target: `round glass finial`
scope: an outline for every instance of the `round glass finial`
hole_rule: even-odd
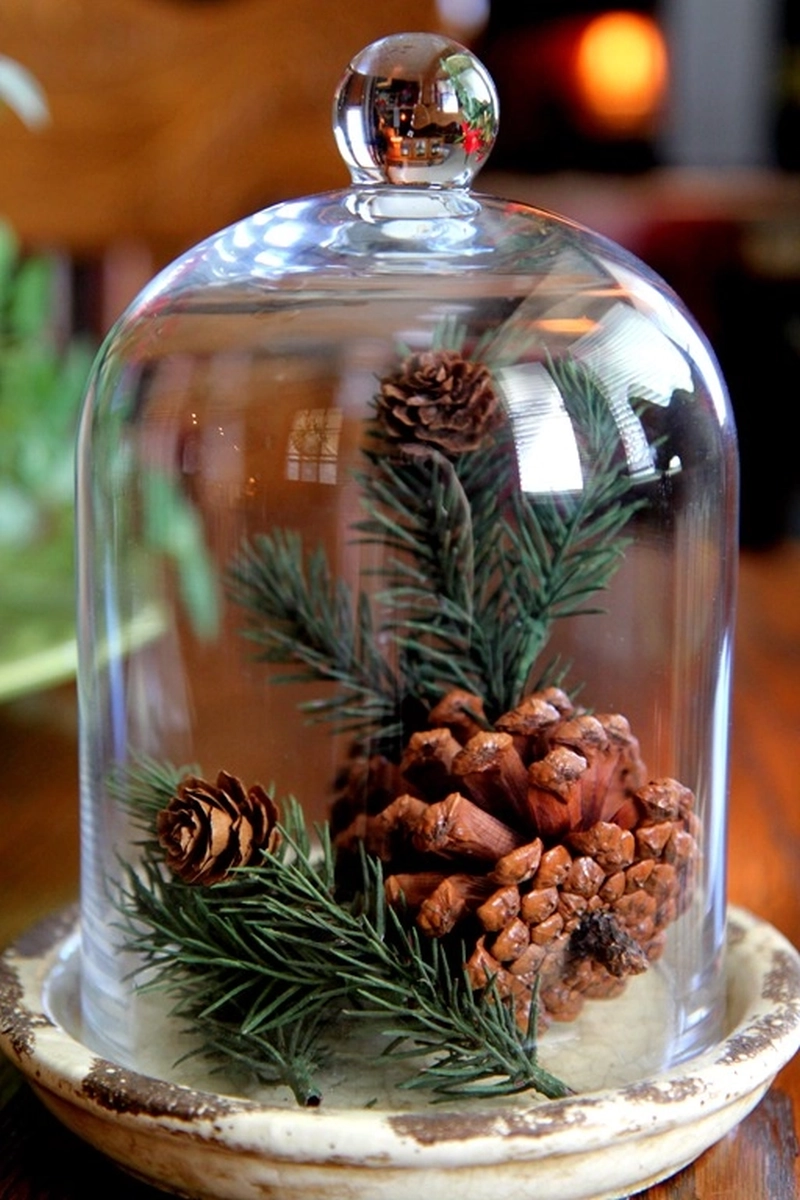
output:
[[[355,183],[383,182],[395,185],[465,187],[487,159],[497,133],[498,103],[493,81],[481,62],[463,46],[443,36],[427,33],[391,35],[370,45],[353,59],[337,91],[334,104],[334,128],[337,142]]]

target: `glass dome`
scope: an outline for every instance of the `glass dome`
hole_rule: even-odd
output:
[[[82,853],[82,1006],[86,1040],[115,1061],[164,1078],[266,1094],[279,1103],[408,1105],[435,1094],[495,1097],[531,1089],[549,1096],[642,1078],[715,1042],[723,1008],[726,776],[737,507],[736,436],[724,385],[706,340],[668,286],[622,248],[552,214],[468,190],[497,130],[494,88],[480,62],[451,40],[427,34],[384,38],[354,59],[335,97],[336,138],[353,175],[352,188],[273,206],[207,239],[160,274],[116,325],[97,360],[81,423],[78,464]]]

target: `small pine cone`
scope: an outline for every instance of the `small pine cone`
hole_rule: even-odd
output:
[[[156,821],[158,840],[166,852],[166,864],[186,884],[209,886],[225,880],[235,868],[256,864],[264,852],[271,852],[278,843],[278,809],[270,797],[258,783],[247,790],[239,779],[224,771],[219,771],[215,785],[194,775],[184,778],[165,808],[158,813]]]
[[[410,443],[416,442],[440,450],[449,456],[477,450],[502,420],[502,408],[489,371],[485,365],[467,360],[455,351],[425,351],[409,356],[398,369],[383,379],[377,399],[377,414],[386,435],[392,441]]]

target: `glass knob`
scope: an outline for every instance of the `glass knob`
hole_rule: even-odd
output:
[[[340,151],[348,166],[354,183],[384,183],[422,187],[466,187],[489,155],[497,133],[498,103],[493,81],[480,61],[464,47],[440,35],[419,33],[389,36],[368,46],[353,59],[337,90],[334,103],[334,131]]]

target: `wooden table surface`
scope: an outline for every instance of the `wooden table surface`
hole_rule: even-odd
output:
[[[742,554],[735,680],[729,856],[729,900],[768,920],[800,946],[800,610],[800,542],[789,542],[771,551]],[[77,887],[78,855],[76,715],[71,687],[23,698],[0,708],[0,947],[37,920],[74,899]],[[678,1176],[641,1194],[642,1200],[797,1200],[799,1182],[795,1115],[800,1109],[800,1055],[780,1075],[762,1102],[740,1127]],[[123,1200],[153,1200],[159,1193],[128,1178],[55,1124],[10,1068],[0,1067],[0,1200],[85,1200],[87,1179],[96,1184],[94,1191]]]

